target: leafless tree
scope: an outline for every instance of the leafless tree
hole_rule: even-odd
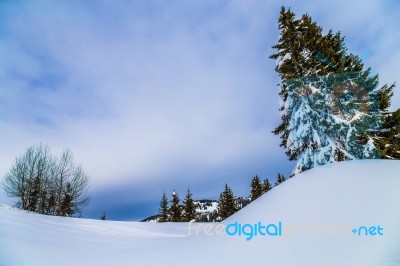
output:
[[[88,177],[81,165],[75,165],[72,154],[69,150],[65,150],[62,154],[60,158],[55,157],[50,154],[50,150],[48,146],[39,145],[29,147],[23,155],[17,157],[9,172],[5,176],[3,186],[5,191],[8,196],[17,198],[16,206],[23,209],[43,214],[65,216],[80,215],[83,207],[87,205],[89,198],[87,194],[88,186]]]

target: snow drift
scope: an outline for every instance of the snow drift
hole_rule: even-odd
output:
[[[365,160],[332,164],[325,167],[311,170],[298,175],[286,181],[221,223],[226,226],[230,224],[259,224],[282,223],[282,236],[263,236],[259,234],[248,240],[243,236],[211,235],[213,231],[199,230],[199,236],[193,229],[189,236],[188,223],[149,223],[105,221],[45,216],[29,213],[3,205],[0,206],[0,265],[14,266],[93,265],[224,265],[355,265],[400,265],[400,233],[398,229],[400,222],[400,176],[400,161]],[[192,229],[200,226],[217,225],[192,223]],[[378,226],[382,229],[381,234],[377,233]]]

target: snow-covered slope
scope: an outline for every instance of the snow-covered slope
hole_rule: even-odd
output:
[[[15,266],[80,265],[84,266],[121,265],[270,265],[296,266],[325,265],[363,265],[400,265],[400,233],[398,228],[400,218],[400,161],[375,161],[345,162],[311,170],[298,175],[278,186],[223,222],[223,225],[255,223],[269,224],[282,222],[282,236],[262,236],[258,235],[247,241],[245,236],[230,236],[226,234],[209,236],[204,232],[196,236],[196,227],[218,224],[191,224],[192,231],[189,237],[187,223],[174,224],[104,221],[43,216],[14,209],[4,205],[0,206],[0,265]],[[368,237],[361,228],[360,235],[351,231],[363,227],[372,231]]]

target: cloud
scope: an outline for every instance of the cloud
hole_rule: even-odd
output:
[[[11,84],[9,94],[4,96],[10,108],[17,107],[14,113],[5,114],[4,119],[17,130],[22,127],[33,131],[38,136],[33,138],[50,143],[58,149],[69,146],[97,178],[109,183],[109,176],[127,175],[131,173],[139,178],[152,168],[155,173],[163,172],[163,165],[170,165],[188,161],[194,164],[199,161],[206,166],[229,160],[253,152],[251,148],[257,148],[263,134],[267,137],[272,127],[260,122],[266,120],[268,109],[259,93],[266,90],[257,82],[264,69],[254,69],[252,65],[255,56],[247,37],[256,38],[241,11],[230,8],[228,4],[215,5],[211,3],[205,5],[191,4],[182,8],[175,6],[138,4],[138,6],[122,5],[110,8],[104,4],[96,7],[74,4],[48,4],[46,10],[25,3],[20,14],[8,20],[7,36],[2,43],[20,58],[16,63],[10,55],[4,70],[13,73],[4,77]],[[149,15],[140,15],[142,9],[148,9]],[[274,110],[277,106],[277,100],[271,97]],[[265,57],[260,57],[259,66],[265,63]],[[195,16],[188,16],[187,10],[195,12]],[[25,145],[29,145],[32,139],[26,138]],[[49,129],[54,135],[44,135]],[[259,49],[261,44],[255,43],[255,47]],[[17,141],[10,136],[11,141]]]
[[[0,31],[0,78],[1,82],[0,95],[0,136],[2,143],[0,173],[7,172],[15,156],[21,153],[30,145],[40,142],[48,143],[56,154],[69,147],[91,177],[92,191],[100,203],[99,195],[108,195],[105,190],[120,191],[125,186],[124,201],[132,194],[132,201],[152,200],[164,190],[179,188],[182,192],[189,186],[200,196],[215,197],[225,182],[238,185],[237,193],[244,195],[251,175],[257,174],[274,178],[278,171],[288,174],[294,165],[287,161],[284,150],[278,147],[280,138],[269,133],[279,122],[277,87],[278,78],[273,71],[275,62],[267,58],[278,37],[277,22],[281,2],[249,1],[172,1],[167,4],[163,1],[116,1],[111,5],[106,1],[99,1],[95,4],[79,1],[44,1],[39,4],[31,2],[19,2],[15,5],[4,3],[0,5],[2,20]],[[397,6],[391,9],[378,1],[369,1],[358,7],[359,12],[353,12],[347,1],[318,3],[311,1],[300,4],[293,1],[285,1],[298,15],[307,12],[326,29],[342,30],[353,53],[370,55],[365,61],[381,74],[383,82],[395,82],[395,71],[398,67],[396,40]],[[144,187],[145,193],[136,196],[139,187]],[[92,208],[100,208],[96,202],[92,202]]]

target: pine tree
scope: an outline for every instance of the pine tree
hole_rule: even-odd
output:
[[[238,209],[236,204],[235,197],[230,187],[226,184],[225,187],[224,191],[220,194],[220,196],[218,204],[218,213],[220,220],[223,220],[228,217],[235,213]]]
[[[381,130],[366,133],[369,134],[373,137],[375,145],[379,148],[381,155],[382,159],[400,159],[400,109],[393,112],[389,112],[389,108],[391,104],[391,99],[393,95],[393,91],[396,85],[394,84],[390,86],[384,85],[379,93],[379,104],[382,115],[382,126]]]
[[[217,220],[222,220],[228,217],[226,209],[225,191],[221,193],[219,198],[217,210],[218,211],[219,219]]]
[[[40,189],[42,190],[39,193],[39,206],[38,213],[42,214],[46,214],[48,209],[48,201],[47,196],[48,192],[44,189]]]
[[[178,222],[182,221],[181,208],[180,204],[179,206],[179,200],[180,202],[179,196],[176,192],[175,189],[172,194],[171,206],[169,210],[170,214],[170,220],[173,222]]]
[[[30,186],[28,206],[27,210],[29,211],[38,212],[38,205],[40,193],[40,180],[37,176],[32,183],[32,185]]]
[[[251,184],[251,196],[250,196],[252,201],[256,199],[261,196],[263,192],[263,188],[260,180],[258,176],[256,175],[257,176],[253,177]]]
[[[169,221],[169,215],[168,217],[169,212],[168,205],[168,200],[166,196],[165,192],[164,190],[162,198],[160,202],[159,215],[159,222],[165,222]]]
[[[56,210],[56,200],[55,193],[52,191],[47,201],[47,207],[46,214],[55,215],[56,215],[55,208]]]
[[[280,38],[277,45],[273,46],[278,52],[270,56],[277,61],[275,70],[281,76],[280,94],[281,100],[281,123],[272,133],[282,136],[281,146],[287,149],[286,153],[290,160],[297,160],[297,164],[293,172],[295,174],[320,165],[335,161],[354,159],[379,158],[379,151],[374,144],[373,132],[379,132],[382,118],[379,106],[379,96],[384,88],[377,89],[378,79],[377,75],[371,76],[369,68],[365,70],[362,61],[356,56],[348,53],[344,43],[344,38],[338,33],[334,34],[331,30],[327,35],[322,35],[322,28],[315,23],[309,15],[303,15],[300,19],[296,19],[293,12],[282,7],[279,19]]]
[[[62,200],[61,203],[60,216],[70,216],[73,212],[73,206],[71,194],[72,192],[71,184],[69,183],[68,182],[66,187],[67,187]]]
[[[193,199],[192,200],[192,195],[189,189],[187,190],[187,194],[183,202],[184,204],[184,221],[189,222],[196,219],[197,213],[196,215],[196,210]]]
[[[275,186],[276,186],[284,182],[285,181],[286,181],[285,177],[279,173],[278,172],[277,180],[276,178]]]
[[[272,189],[272,186],[268,179],[266,179],[268,178],[264,179],[262,186],[262,190],[264,194],[265,193]]]

